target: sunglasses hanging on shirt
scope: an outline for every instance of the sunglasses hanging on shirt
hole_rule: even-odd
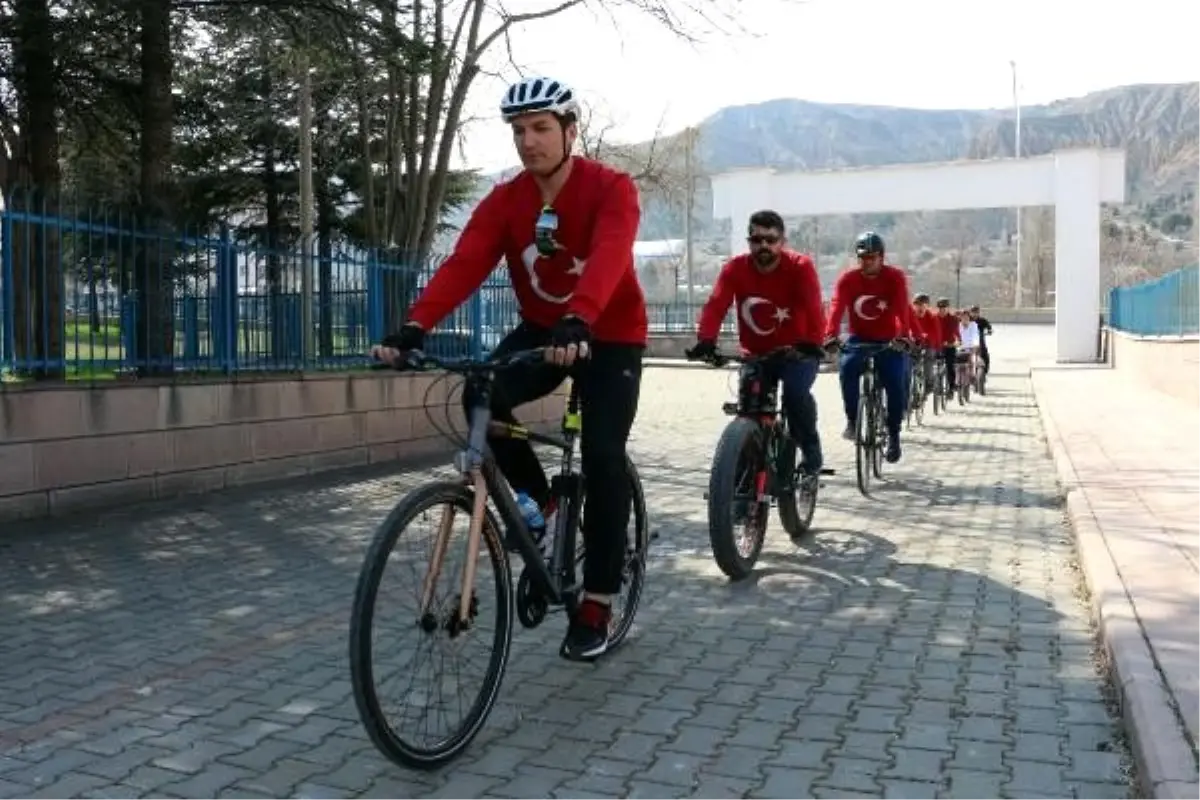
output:
[[[557,213],[550,205],[544,205],[535,224],[535,246],[540,256],[548,258],[553,256],[556,252],[562,248],[555,239],[555,234],[558,228],[559,220]]]

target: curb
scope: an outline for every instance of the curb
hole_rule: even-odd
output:
[[[1131,599],[1104,536],[1049,409],[1038,400],[1037,383],[1031,369],[1030,378],[1049,450],[1066,497],[1066,505],[1091,600],[1091,608],[1119,690],[1121,713],[1131,745],[1142,796],[1156,798],[1197,798],[1200,794],[1195,755],[1184,734],[1170,694],[1158,668]]]

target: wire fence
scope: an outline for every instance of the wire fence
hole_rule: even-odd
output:
[[[1186,336],[1200,334],[1200,265],[1194,265],[1137,285],[1111,288],[1109,295],[1109,324],[1111,328],[1138,335],[1153,336]]]

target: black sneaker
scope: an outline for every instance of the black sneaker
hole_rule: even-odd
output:
[[[607,648],[609,629],[612,614],[611,607],[590,599],[585,599],[579,606],[569,625],[568,631],[560,649],[560,655],[570,660],[592,660],[603,654]]]
[[[897,463],[901,458],[901,447],[898,435],[892,435],[888,437],[887,447],[885,454],[885,458],[888,463]]]

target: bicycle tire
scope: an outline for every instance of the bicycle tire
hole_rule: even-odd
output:
[[[872,409],[869,402],[869,392],[860,392],[859,402],[856,417],[855,441],[857,484],[860,492],[865,498],[870,496],[872,445],[871,440],[873,436],[874,426],[873,420],[868,419]]]
[[[388,557],[402,533],[418,514],[430,508],[449,504],[469,516],[473,509],[474,491],[458,482],[440,481],[418,487],[402,499],[379,527],[367,551],[357,583],[351,615],[349,650],[352,689],[360,720],[376,748],[391,761],[405,767],[421,770],[432,770],[444,765],[462,753],[483,727],[497,699],[507,665],[513,631],[513,594],[511,569],[495,518],[490,509],[486,510],[481,535],[495,571],[497,625],[490,661],[479,694],[458,730],[430,747],[416,746],[405,740],[388,721],[381,707],[374,680],[372,628],[379,585]]]
[[[737,473],[743,452],[749,444],[759,449],[758,459],[761,463],[765,456],[758,423],[741,417],[731,420],[724,430],[714,453],[710,476],[708,499],[709,532],[712,551],[718,566],[726,576],[735,581],[743,580],[751,574],[764,545],[767,514],[760,514],[760,523],[756,527],[752,548],[745,558],[739,553],[734,537],[733,495],[736,489]]]
[[[872,399],[874,430],[874,445],[871,455],[871,468],[875,478],[881,480],[883,476],[882,471],[884,448],[887,439],[886,418],[886,411],[883,401],[883,394],[876,383],[876,388],[873,394]]]
[[[788,477],[788,481],[795,480],[795,485],[789,492],[778,492],[778,516],[785,531],[794,542],[802,539],[810,530],[815,510],[819,484],[817,480],[809,480],[795,469],[797,445],[788,436],[780,445],[786,455],[780,458],[780,463],[791,465],[792,475]]]
[[[631,481],[632,495],[631,520],[634,526],[634,541],[632,551],[626,554],[626,569],[631,570],[630,589],[622,608],[622,615],[610,633],[608,641],[608,653],[621,645],[629,633],[639,606],[644,585],[649,539],[648,523],[644,492],[639,473],[627,454],[626,459],[626,471]]]

